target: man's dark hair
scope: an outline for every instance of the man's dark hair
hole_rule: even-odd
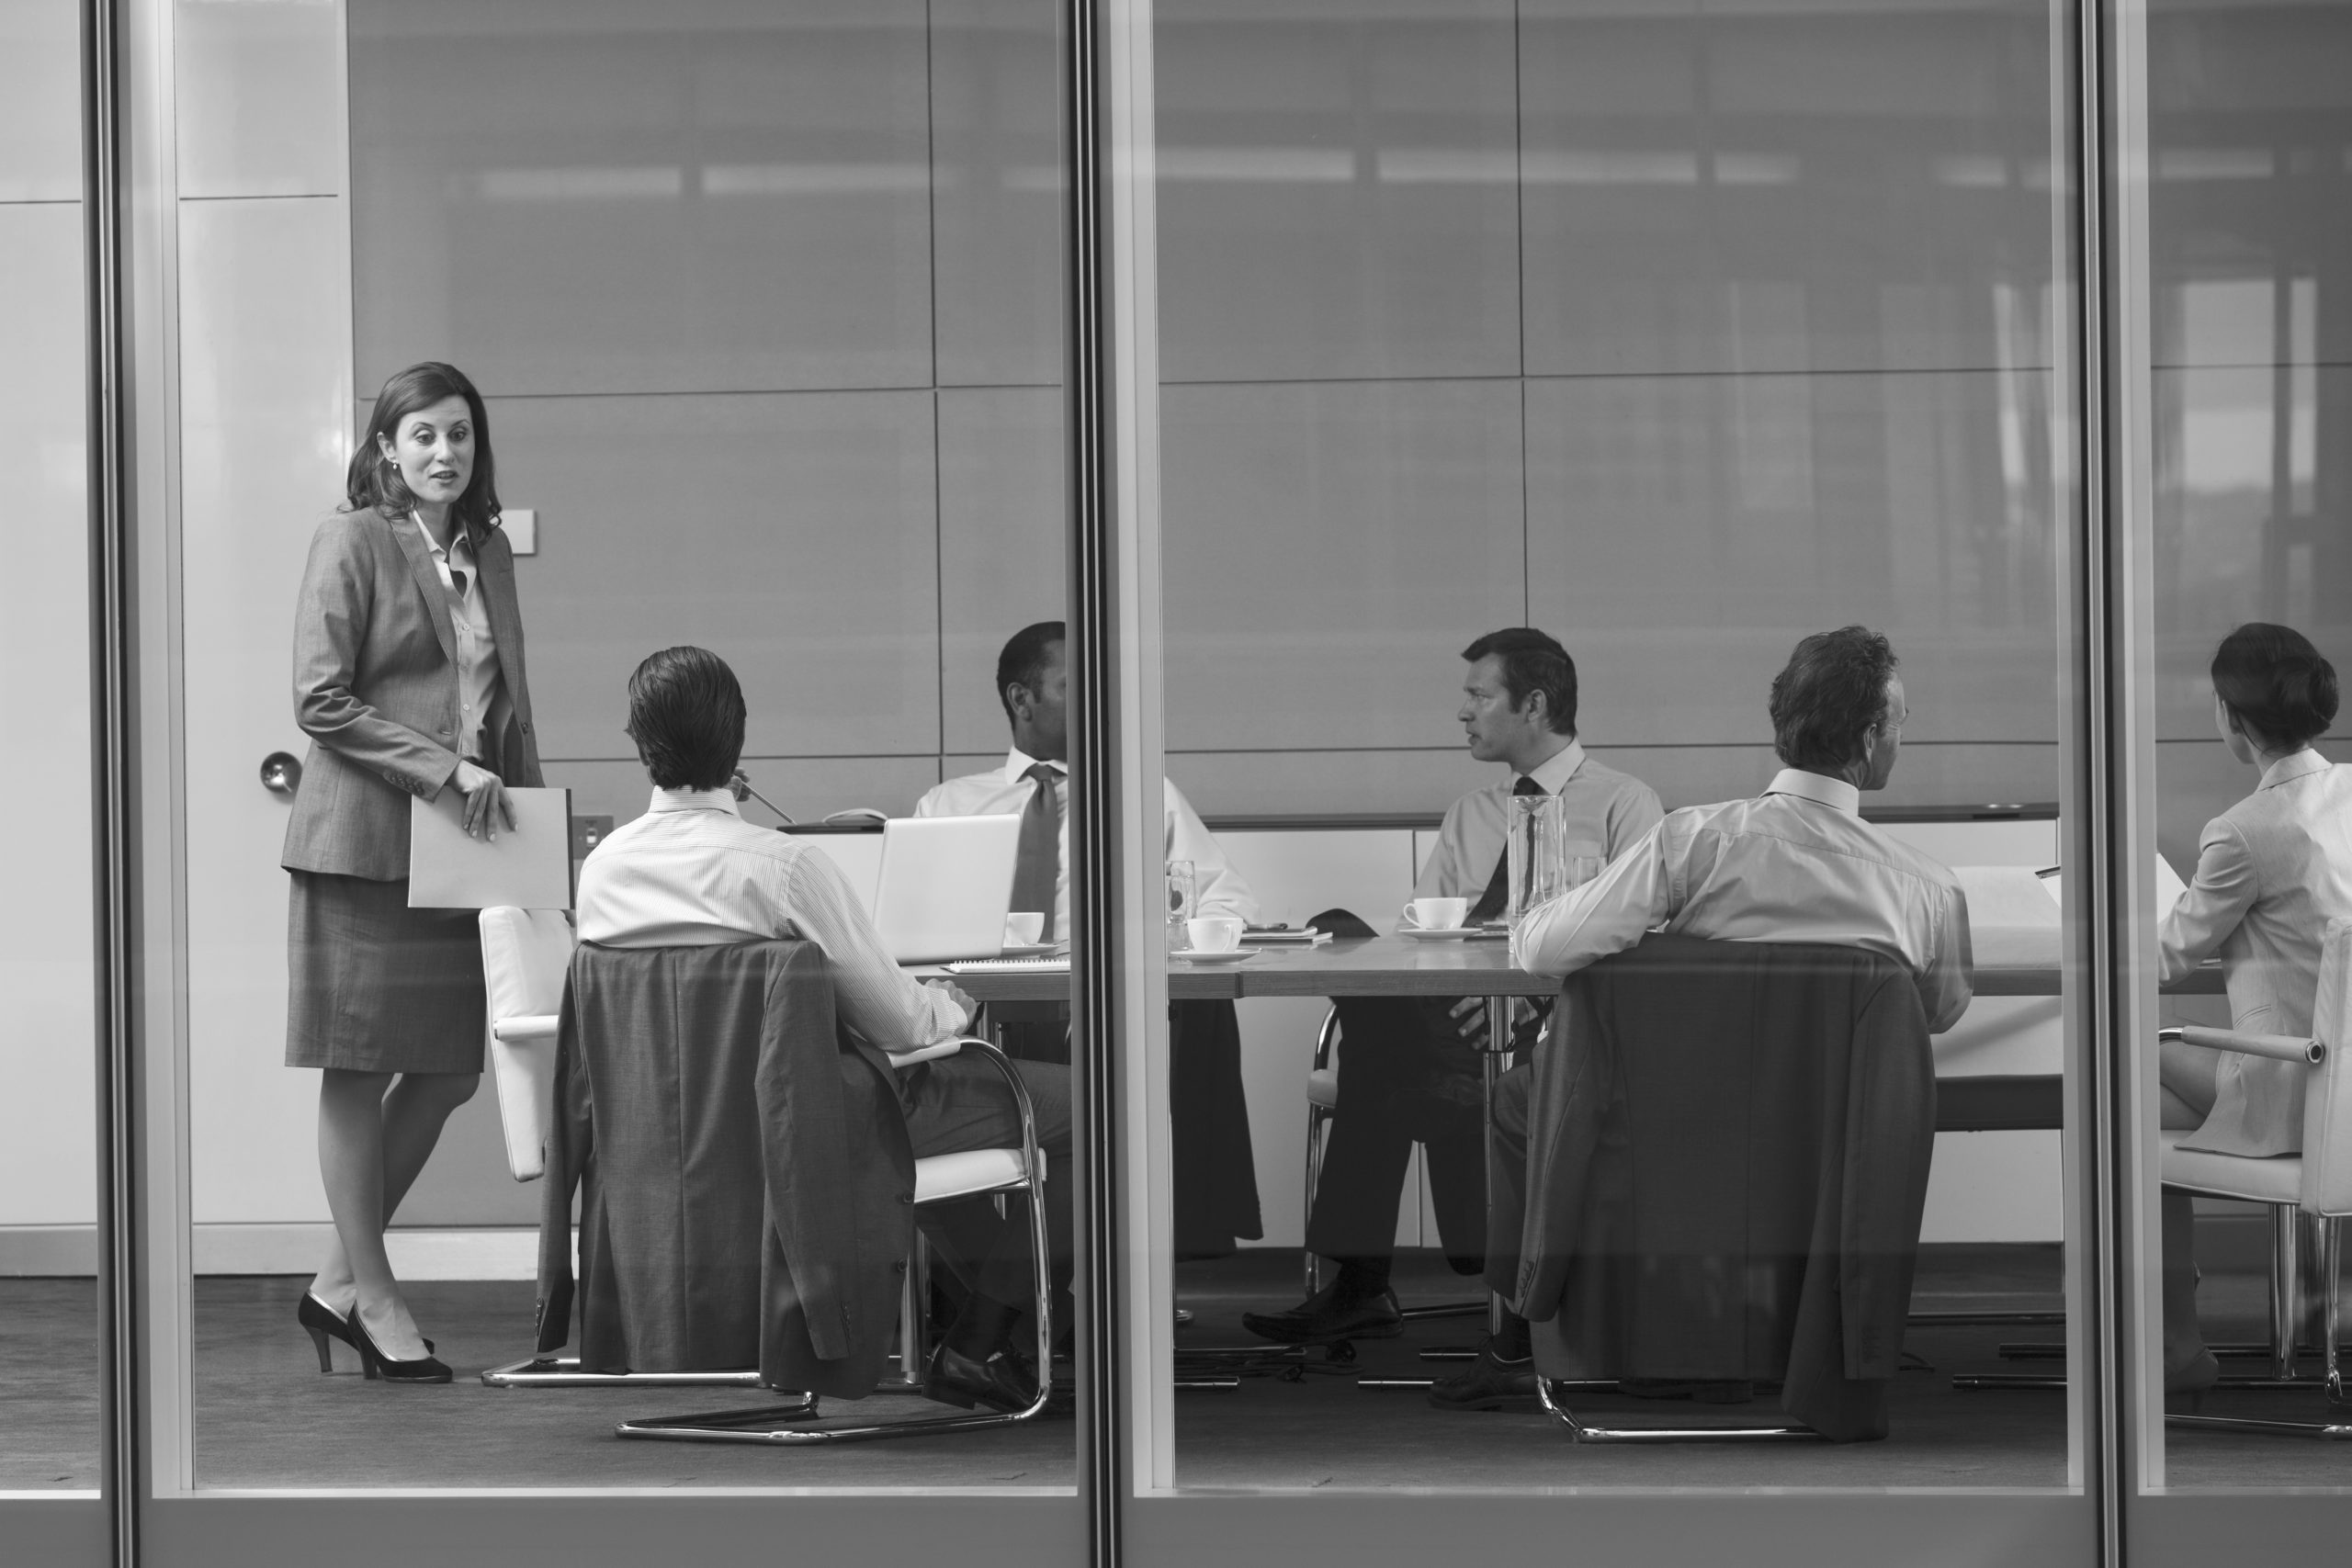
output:
[[[2215,691],[2258,743],[2269,750],[2299,749],[2329,729],[2338,709],[2338,682],[2332,665],[2301,633],[2282,625],[2251,622],[2233,630],[2220,645],[2210,667]]]
[[[1862,754],[1864,735],[1885,720],[1888,708],[1887,684],[1899,664],[1887,637],[1859,625],[1803,637],[1771,684],[1770,710],[1775,732],[1775,749],[1784,766],[1833,776]]]
[[[1035,693],[1039,688],[1046,670],[1051,665],[1053,649],[1066,640],[1065,623],[1058,620],[1035,623],[1020,629],[1004,646],[996,667],[996,690],[1010,723],[1014,716],[1006,688],[1017,683]]]
[[[1486,634],[1464,649],[1461,658],[1472,663],[1491,656],[1498,660],[1502,678],[1514,712],[1525,708],[1530,694],[1540,692],[1546,697],[1549,729],[1558,734],[1575,735],[1577,705],[1577,680],[1574,662],[1557,640],[1532,627],[1510,627]]]
[[[655,652],[641,662],[628,681],[629,709],[627,729],[658,788],[711,790],[727,786],[740,761],[745,735],[746,707],[737,676],[720,657],[698,647],[680,646]]]

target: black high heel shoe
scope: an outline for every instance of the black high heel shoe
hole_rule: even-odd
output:
[[[357,1350],[357,1342],[353,1336],[348,1318],[337,1313],[307,1290],[298,1306],[298,1324],[310,1334],[319,1357],[322,1374],[332,1373],[333,1367],[327,1339],[331,1336]],[[423,1339],[429,1353],[437,1348],[430,1337]]]
[[[306,1290],[298,1304],[297,1322],[310,1335],[317,1352],[322,1374],[331,1373],[333,1370],[328,1340],[331,1336],[357,1349],[357,1343],[349,1322]]]
[[[452,1370],[431,1355],[416,1360],[397,1360],[386,1357],[377,1348],[356,1308],[346,1323],[362,1360],[366,1379],[404,1383],[449,1383],[452,1380]]]

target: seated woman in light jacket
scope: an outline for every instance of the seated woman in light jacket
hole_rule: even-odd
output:
[[[2194,880],[2160,927],[2163,981],[2174,984],[2218,952],[2223,967],[2234,1031],[2300,1036],[2311,1030],[2323,935],[2329,919],[2352,915],[2352,769],[2335,767],[2310,746],[2337,713],[2338,689],[2335,669],[2301,634],[2283,626],[2256,623],[2241,626],[2223,639],[2211,664],[2216,724],[2233,757],[2261,771],[2256,789],[2203,829]],[[2300,1151],[2307,1073],[2298,1065],[2167,1042],[2161,1047],[2160,1076],[2164,1128],[2194,1130],[2187,1147],[2265,1157]],[[2163,1194],[2165,1239],[2165,1377],[2168,1391],[2192,1390],[2211,1384],[2219,1371],[2197,1327],[2190,1197],[2169,1190]]]

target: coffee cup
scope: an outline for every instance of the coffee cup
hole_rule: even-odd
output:
[[[1423,930],[1459,930],[1466,919],[1470,901],[1464,897],[1415,897],[1404,908],[1408,925]]]
[[[1185,924],[1193,951],[1200,953],[1226,953],[1238,950],[1245,922],[1238,917],[1202,917],[1187,920]]]
[[[1036,946],[1041,941],[1045,917],[1042,911],[1009,912],[1005,919],[1002,944],[1007,947]]]

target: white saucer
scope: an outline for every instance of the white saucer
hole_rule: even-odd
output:
[[[1050,942],[1040,942],[1028,944],[1012,943],[1004,944],[999,956],[1006,959],[1048,956],[1057,952],[1057,944]]]
[[[1209,952],[1184,950],[1172,953],[1169,955],[1173,960],[1200,964],[1229,964],[1247,961],[1257,956],[1260,950],[1252,947],[1231,951]]]
[[[1472,940],[1493,935],[1506,935],[1505,931],[1490,933],[1486,927],[1442,928],[1413,928],[1399,925],[1396,930],[1396,935],[1416,941]]]

